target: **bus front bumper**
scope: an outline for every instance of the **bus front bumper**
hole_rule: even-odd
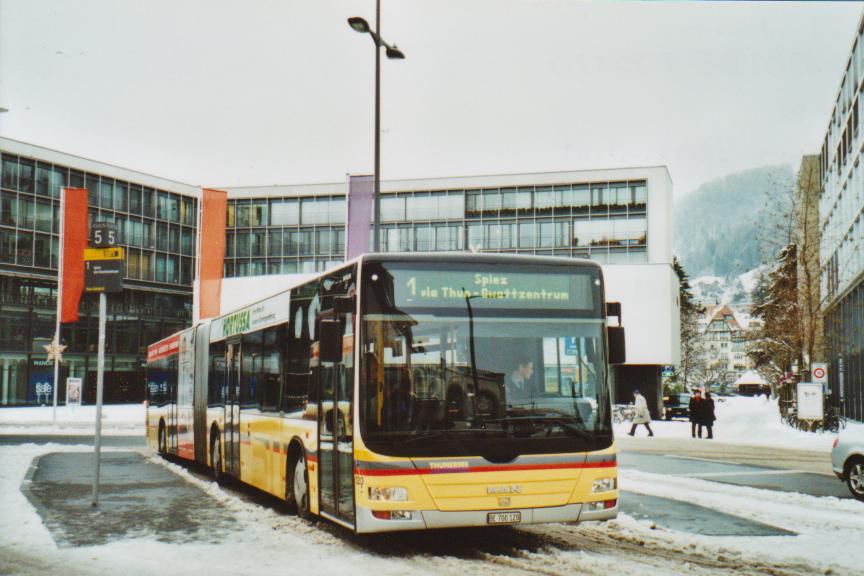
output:
[[[558,507],[500,510],[484,510],[449,512],[434,510],[412,510],[411,519],[382,519],[375,517],[370,509],[357,506],[356,529],[357,533],[368,533],[448,528],[530,524],[608,520],[617,517],[618,508],[617,504],[611,508],[591,510],[580,502]],[[490,514],[519,512],[520,518],[518,522],[499,524],[490,521]]]

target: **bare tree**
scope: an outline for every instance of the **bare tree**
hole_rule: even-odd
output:
[[[820,269],[819,195],[821,188],[821,182],[819,164],[820,156],[805,156],[802,160],[793,204],[796,224],[793,229],[793,241],[797,247],[797,296],[799,311],[802,349],[801,369],[809,372],[813,361],[824,361],[825,353],[822,310],[824,305],[820,288]]]

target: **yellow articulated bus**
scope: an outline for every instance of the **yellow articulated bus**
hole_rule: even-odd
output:
[[[613,519],[618,501],[616,452],[611,426],[607,365],[623,361],[623,328],[608,325],[601,268],[593,262],[562,258],[479,254],[369,254],[253,304],[200,324],[149,346],[147,434],[151,448],[208,466],[217,480],[227,475],[285,500],[303,517],[318,515],[360,533],[454,527]]]

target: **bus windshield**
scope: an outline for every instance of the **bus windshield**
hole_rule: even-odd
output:
[[[481,455],[493,460],[509,460],[521,454],[585,451],[605,448],[611,444],[604,346],[604,318],[600,315],[601,285],[597,268],[576,266],[503,269],[499,266],[463,268],[453,263],[413,270],[408,263],[374,264],[365,269],[361,387],[362,435],[369,448],[388,455],[411,456]]]

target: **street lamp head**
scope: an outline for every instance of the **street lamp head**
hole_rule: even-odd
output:
[[[394,46],[386,48],[386,55],[388,59],[405,59],[404,53],[400,50],[394,45]]]
[[[371,30],[366,20],[360,17],[352,17],[348,19],[349,26],[354,30],[361,33],[367,33]]]

